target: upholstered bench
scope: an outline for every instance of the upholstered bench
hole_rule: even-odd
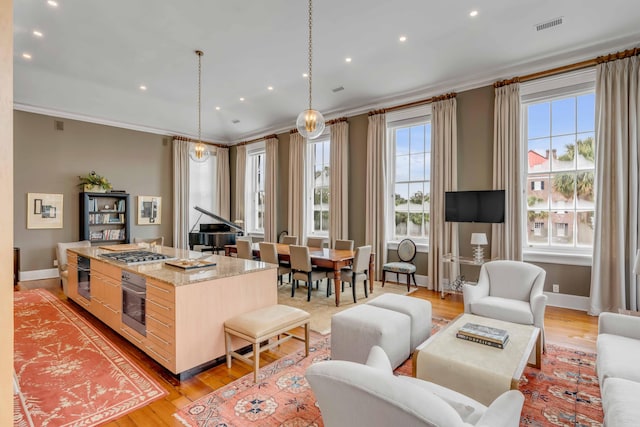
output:
[[[410,356],[410,340],[411,320],[408,315],[395,311],[382,308],[367,304],[362,304],[333,315],[331,321],[331,360],[344,360],[364,364],[372,347],[376,345],[380,346],[389,357],[394,369],[405,361]]]
[[[410,334],[410,351],[412,352],[422,343],[430,337],[432,328],[432,309],[430,301],[407,296],[392,294],[384,294],[366,303],[366,304],[402,313],[410,317],[411,321]]]
[[[227,320],[224,325],[227,367],[231,369],[232,357],[254,366],[254,381],[257,383],[259,368],[260,353],[279,345],[292,338],[305,342],[305,356],[309,355],[309,326],[310,316],[308,312],[292,307],[284,305],[274,305],[238,315]],[[232,335],[250,342],[253,346],[253,350],[245,355],[241,355],[232,349]],[[304,326],[304,338],[288,332],[295,328]],[[268,342],[271,338],[278,337],[275,341]],[[266,345],[260,345],[266,341]],[[285,336],[280,338],[280,334]]]

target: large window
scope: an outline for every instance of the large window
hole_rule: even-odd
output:
[[[564,89],[560,88],[543,94],[528,102],[523,102],[523,117],[526,175],[524,209],[526,229],[524,241],[526,248],[562,250],[569,252],[585,252],[592,247],[594,238],[594,220],[595,200],[594,183],[595,161],[595,96],[592,85],[581,84]]]
[[[198,218],[202,215],[192,208],[196,205],[214,213],[218,212],[217,200],[216,177],[216,165],[217,160],[215,155],[211,155],[206,161],[201,163],[190,160],[189,169],[189,230],[198,224]]]
[[[392,187],[394,203],[393,208],[393,240],[399,240],[406,238],[411,238],[417,242],[428,243],[430,218],[429,210],[430,202],[430,172],[431,150],[431,123],[427,116],[422,118],[403,123],[389,124],[388,128],[391,148],[393,172],[392,171],[393,181]]]
[[[245,204],[246,232],[254,234],[264,234],[265,193],[265,164],[266,156],[264,144],[256,145],[247,154]]]
[[[329,204],[330,172],[330,139],[321,137],[316,140],[310,141],[307,150],[308,163],[309,167],[307,194],[307,222],[309,230],[307,234],[314,235],[328,236],[329,228],[330,202]]]

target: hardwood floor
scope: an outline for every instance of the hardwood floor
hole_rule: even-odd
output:
[[[251,372],[250,367],[234,359],[232,368],[228,369],[224,363],[183,381],[178,381],[158,364],[84,310],[77,310],[102,332],[126,354],[163,386],[169,393],[166,397],[107,424],[107,426],[133,427],[182,426],[172,415],[179,409],[207,394]],[[580,311],[553,307],[546,307],[545,328],[547,343],[575,347],[590,352],[595,352],[595,339],[597,335],[597,318]],[[448,319],[452,319],[463,311],[462,295],[450,295],[445,299],[441,299],[438,293],[421,288],[411,296],[431,301],[433,316]],[[260,362],[262,366],[298,350],[303,349],[303,343],[295,340],[290,340],[277,349],[262,353]],[[312,333],[312,340],[321,337],[316,333]],[[387,286],[405,286],[388,283]],[[63,296],[60,290],[58,295]]]

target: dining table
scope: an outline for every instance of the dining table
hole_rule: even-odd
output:
[[[332,269],[334,273],[335,289],[335,302],[336,306],[340,306],[341,278],[340,273],[341,269],[352,265],[355,255],[355,251],[351,250],[344,250],[314,247],[309,247],[309,252],[311,260],[311,264],[318,267]],[[289,262],[290,258],[289,245],[287,244],[276,243],[276,250],[280,261]],[[370,293],[373,293],[375,253],[371,253],[369,261],[369,267],[368,272]],[[237,254],[237,246],[233,244],[229,245],[225,245],[225,255]],[[260,258],[259,243],[252,243],[252,249],[254,257]]]

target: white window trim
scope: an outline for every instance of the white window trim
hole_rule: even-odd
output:
[[[325,130],[320,136],[313,140],[306,143],[310,144],[307,146],[305,176],[305,197],[306,201],[305,205],[306,225],[306,236],[321,237],[329,238],[329,229],[326,232],[314,230],[313,200],[314,196],[313,190],[314,174],[314,165],[311,161],[312,157],[312,144],[321,143],[327,141],[330,143],[330,134],[328,128],[325,128]],[[331,206],[329,201],[329,216],[331,216]]]
[[[253,186],[254,178],[254,171],[251,167],[252,157],[258,154],[264,154],[266,160],[266,146],[265,141],[260,141],[252,144],[247,150],[246,156],[245,175],[245,215],[244,222],[246,235],[254,237],[260,237],[264,238],[264,232],[249,231],[250,227],[253,228],[250,220],[249,219],[249,215],[253,208],[253,203],[251,199],[252,193],[252,188],[247,188]]]
[[[416,242],[414,239],[414,242],[416,246],[416,252],[419,253],[428,253],[429,251],[429,245],[427,241],[427,243],[421,242]],[[399,244],[401,240],[392,240],[387,242],[387,250],[397,250]]]
[[[589,93],[595,91],[596,68],[593,67],[573,72],[561,74],[543,79],[522,83],[520,87],[521,123],[521,142],[523,146],[523,154],[520,159],[521,165],[521,170],[526,171],[528,166],[525,160],[527,150],[524,144],[528,140],[526,107],[530,104],[542,101],[548,101],[558,98]],[[565,250],[561,246],[547,247],[526,246],[522,248],[523,256],[523,261],[582,266],[592,266],[593,248],[572,248]],[[521,173],[522,202],[520,215],[524,218],[524,213],[527,209],[526,202],[528,173]],[[526,240],[527,230],[527,222],[522,220],[522,235]],[[552,229],[548,229],[548,233],[552,233]]]

